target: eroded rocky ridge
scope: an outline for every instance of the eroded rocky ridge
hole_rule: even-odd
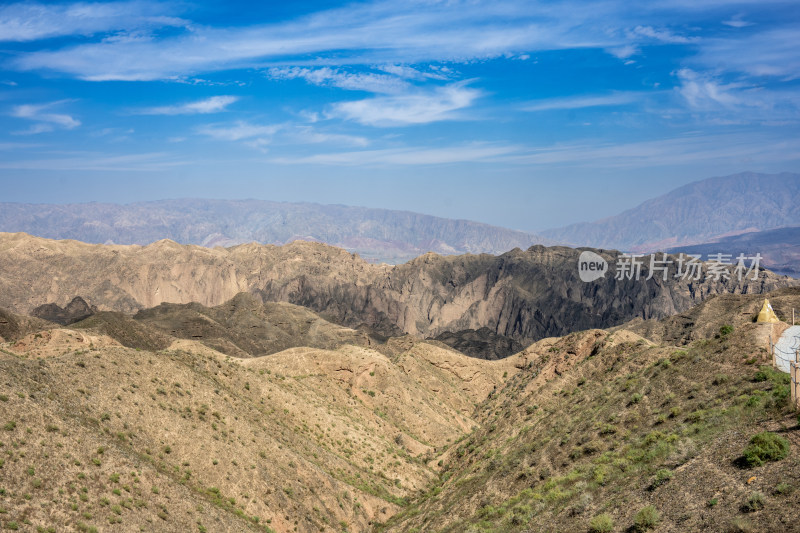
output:
[[[240,292],[250,292],[264,301],[288,302],[312,309],[335,323],[387,336],[406,334],[427,337],[482,328],[524,344],[546,337],[562,335],[572,331],[617,325],[637,317],[647,320],[682,312],[712,294],[728,293],[745,294],[761,293],[797,284],[795,280],[761,270],[757,280],[716,279],[704,273],[700,280],[675,279],[671,270],[665,282],[659,275],[647,280],[647,266],[643,267],[641,279],[617,279],[611,274],[588,284],[579,279],[577,266],[580,249],[534,246],[525,251],[516,249],[498,256],[485,254],[453,256],[424,255],[399,266],[373,265],[337,247],[300,241],[283,246],[251,244],[212,249],[163,241],[146,246],[91,245],[74,241],[54,241],[21,234],[0,234],[0,306],[22,315],[48,302],[63,306],[79,295],[100,310],[133,313],[165,303],[198,303],[211,307],[224,303]],[[620,252],[596,250],[609,264],[614,265]]]

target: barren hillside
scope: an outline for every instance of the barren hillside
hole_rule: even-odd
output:
[[[475,404],[516,371],[515,358],[497,362],[481,361],[435,345],[405,340],[392,356],[350,344],[334,350],[295,348],[264,357],[233,359],[196,341],[176,338],[168,350],[150,351],[124,347],[113,338],[91,328],[72,329],[31,321],[27,330],[20,330],[0,351],[0,522],[7,527],[80,530],[150,531],[367,531],[372,523],[385,521],[435,479],[435,452],[472,430]]]
[[[561,532],[662,531],[795,531],[800,501],[800,424],[789,402],[789,376],[772,370],[765,340],[787,326],[752,323],[755,297],[719,296],[681,316],[660,322],[656,344],[624,328],[585,331],[528,348],[529,364],[479,406],[475,416],[480,428],[443,452],[440,478],[424,496],[395,516],[378,531],[497,532],[557,531]],[[769,295],[785,307],[800,307],[800,291],[792,289]]]
[[[112,313],[101,313],[70,327],[3,313],[5,341],[0,347],[0,524],[9,529],[56,531],[376,531],[643,531],[656,526],[658,531],[788,531],[796,520],[800,493],[800,439],[796,416],[788,406],[788,378],[770,369],[764,339],[786,326],[752,323],[759,296],[718,296],[676,317],[605,330],[594,329],[542,340],[501,361],[480,361],[441,345],[404,336],[387,340],[375,348],[346,344],[334,349],[297,347],[260,357],[232,358],[195,339],[171,336],[164,327],[175,315],[158,311],[129,329]],[[800,306],[799,289],[784,289],[769,295],[780,315]],[[263,311],[247,296],[214,310],[190,306],[196,313],[228,315],[234,305],[256,316]],[[773,457],[746,451],[751,438],[766,431],[779,450]],[[142,344],[169,341],[167,349],[124,347],[138,334]],[[305,324],[309,312],[283,315]]]

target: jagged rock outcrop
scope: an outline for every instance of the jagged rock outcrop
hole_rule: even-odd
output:
[[[222,353],[243,358],[270,354],[296,347],[305,347],[323,349],[333,349],[346,344],[367,347],[371,341],[365,333],[330,323],[311,311],[302,307],[282,302],[262,302],[249,293],[240,293],[231,300],[219,306],[208,308],[197,303],[185,304],[172,304],[164,303],[154,308],[141,311],[133,317],[136,321],[173,337],[197,341]]]
[[[31,312],[31,316],[37,317],[52,322],[62,325],[66,325],[78,322],[89,317],[97,312],[97,308],[88,304],[82,297],[76,296],[63,308],[54,303],[44,304],[35,308]]]
[[[481,255],[442,256],[426,254],[399,266],[373,265],[337,247],[300,241],[284,246],[250,244],[211,249],[162,241],[146,246],[108,246],[41,239],[22,234],[0,234],[0,306],[22,314],[45,303],[65,304],[78,293],[102,310],[132,313],[164,303],[198,303],[210,307],[220,305],[241,292],[251,292],[263,301],[287,302],[306,307],[339,324],[387,336],[405,333],[423,337],[435,337],[441,333],[486,329],[526,345],[538,339],[596,327],[610,327],[638,317],[644,319],[659,318],[682,312],[712,294],[731,293],[742,294],[763,293],[799,282],[761,270],[757,280],[716,279],[704,271],[699,280],[676,279],[674,265],[664,281],[659,273],[648,280],[648,257],[644,257],[640,279],[617,279],[612,272],[594,282],[582,282],[578,273],[579,250],[563,247],[534,246],[526,250],[515,249],[499,256]],[[594,250],[612,266],[621,255],[617,251]]]
[[[489,328],[485,326],[476,330],[470,329],[453,332],[446,331],[436,336],[437,340],[465,354],[490,360],[500,359],[521,351],[525,348],[521,343],[512,338],[497,334]]]

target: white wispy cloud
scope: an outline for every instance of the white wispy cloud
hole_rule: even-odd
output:
[[[647,38],[671,44],[687,44],[699,40],[695,37],[687,37],[680,35],[678,35],[667,29],[656,29],[651,26],[642,26],[640,25],[633,28],[631,32],[634,36]]]
[[[429,90],[422,90],[409,94],[394,96],[383,96],[333,104],[327,114],[328,118],[338,118],[354,121],[365,125],[383,127],[423,124],[447,120],[456,120],[464,117],[458,112],[471,106],[483,93],[479,90],[467,86],[468,80]]]
[[[35,134],[53,131],[57,128],[62,129],[72,129],[81,125],[81,122],[70,115],[63,113],[52,112],[49,110],[66,102],[67,101],[57,101],[43,104],[27,104],[15,106],[12,110],[11,116],[34,121],[34,124],[26,130],[18,131],[13,133],[20,134]]]
[[[101,154],[90,152],[73,152],[61,157],[52,157],[42,154],[32,158],[10,159],[0,160],[0,168],[5,169],[28,170],[44,170],[61,172],[71,170],[76,171],[129,172],[161,172],[169,170],[188,164],[185,160],[176,159],[173,155],[165,152],[155,152],[117,155]]]
[[[401,3],[384,0],[356,4],[320,12],[283,23],[232,28],[216,28],[188,25],[185,31],[166,37],[145,34],[129,39],[111,39],[54,50],[41,50],[19,55],[10,64],[21,70],[55,70],[88,80],[142,80],[167,79],[222,69],[258,66],[266,62],[279,60],[285,65],[290,58],[307,57],[314,54],[326,54],[320,60],[330,65],[389,65],[495,57],[534,50],[623,46],[626,38],[612,35],[590,22],[608,11],[606,5],[598,5],[591,10],[575,9],[567,3],[457,0],[442,2],[415,0]]]
[[[266,138],[270,137],[280,130],[282,126],[278,125],[257,125],[242,121],[238,121],[232,124],[221,124],[207,125],[198,129],[199,133],[206,135],[218,140],[233,141],[256,138],[257,137]]]
[[[690,69],[681,69],[676,72],[681,84],[678,90],[690,107],[697,109],[706,109],[722,107],[731,109],[742,104],[755,104],[757,100],[746,100],[737,93],[745,87],[740,83],[722,83],[710,75],[696,72]]]
[[[586,168],[649,169],[660,167],[701,164],[772,164],[784,162],[797,162],[800,158],[800,140],[748,132],[734,134],[696,135],[626,143],[591,142],[555,145],[529,149],[527,153],[511,154],[504,161],[528,165],[568,165]]]
[[[722,21],[722,24],[732,27],[737,28],[742,28],[754,25],[752,24],[754,23],[743,20],[744,16],[741,14],[737,14],[729,19]]]
[[[700,48],[697,55],[692,59],[692,63],[701,67],[718,69],[722,66],[725,70],[743,73],[753,76],[779,77],[786,80],[800,78],[800,48],[796,44],[799,35],[795,27],[779,27],[738,37],[706,39],[704,46]]]
[[[639,47],[633,44],[625,44],[625,45],[606,49],[607,52],[616,57],[624,60],[629,58],[639,53],[640,52]]]
[[[413,147],[345,152],[326,153],[294,158],[284,157],[271,158],[272,162],[282,164],[310,164],[342,166],[399,165],[407,166],[448,164],[472,162],[491,162],[502,156],[521,151],[519,146],[478,143],[466,144],[467,145],[433,148]]]
[[[409,87],[408,83],[396,76],[371,73],[351,73],[328,67],[315,68],[293,67],[276,67],[268,70],[269,78],[286,80],[300,78],[312,84],[322,86],[332,86],[349,90],[357,90],[371,92],[392,94],[401,92]]]
[[[575,109],[608,106],[616,106],[630,104],[641,100],[645,95],[645,93],[633,92],[620,92],[604,95],[595,95],[548,99],[530,102],[521,108],[526,111],[542,111],[566,109]]]
[[[70,35],[91,35],[96,33],[123,30],[132,30],[151,27],[181,26],[187,24],[184,20],[170,16],[169,4],[161,2],[132,1],[128,2],[89,3],[83,2],[68,4],[46,4],[34,2],[23,2],[13,3],[0,7],[0,41],[28,41]]]
[[[732,118],[765,120],[778,118],[772,115],[772,111],[787,119],[797,119],[800,108],[800,95],[793,91],[770,90],[763,87],[741,82],[724,82],[709,73],[699,73],[689,69],[680,69],[676,74],[682,84],[676,89],[693,110],[710,112],[717,111],[727,111]]]
[[[289,137],[302,144],[332,144],[365,147],[371,143],[366,137],[339,133],[333,133],[320,131],[308,126],[296,126],[289,133]]]
[[[793,90],[777,90],[738,81],[726,82],[707,72],[697,72],[690,69],[681,69],[675,73],[681,83],[675,90],[687,105],[690,112],[699,114],[708,123],[719,125],[750,124],[787,124],[800,122],[800,94]]]
[[[278,140],[282,146],[325,145],[366,147],[371,142],[366,137],[337,132],[323,131],[313,126],[301,124],[286,123],[265,125],[239,121],[232,123],[221,123],[207,125],[197,129],[197,133],[208,136],[216,140],[232,142],[240,142],[246,146],[265,152],[270,145]]]
[[[602,49],[629,63],[644,45],[683,44],[697,47],[696,61],[709,68],[735,69],[756,75],[795,76],[799,70],[795,28],[788,24],[782,29],[759,32],[742,38],[712,39],[702,29],[704,11],[760,6],[752,0],[703,2],[675,0],[655,3],[635,10],[621,0],[599,2],[527,0],[409,0],[405,2],[380,0],[354,3],[274,24],[258,24],[232,28],[197,25],[172,16],[179,3],[115,2],[104,4],[51,4],[15,3],[0,9],[0,35],[9,40],[27,40],[59,35],[102,33],[102,39],[67,47],[19,53],[7,63],[18,70],[53,70],[88,80],[136,80],[181,79],[201,73],[237,68],[285,65],[309,67],[307,71],[275,71],[284,75],[304,77],[308,82],[388,93],[393,83],[374,74],[364,77],[333,68],[345,65],[370,65],[401,80],[435,79],[436,72],[407,66],[428,62],[467,61],[498,57],[524,57],[532,52],[585,48]],[[734,12],[723,23],[737,28],[747,24]],[[156,32],[150,30],[180,25],[182,31]],[[790,1],[768,2],[789,9]],[[697,26],[687,26],[685,22],[699,16]],[[320,66],[332,67],[332,71],[319,70]],[[690,30],[704,36],[685,35]]]
[[[193,114],[210,114],[225,111],[228,106],[239,100],[237,96],[230,96],[224,95],[211,97],[206,99],[177,105],[146,108],[135,111],[136,114],[151,115],[170,115]]]
[[[407,65],[389,64],[377,66],[378,69],[388,73],[405,79],[416,80],[445,80],[449,78],[443,71],[425,72]]]

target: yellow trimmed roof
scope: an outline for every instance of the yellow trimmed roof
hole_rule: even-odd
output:
[[[775,323],[780,322],[773,309],[768,299],[765,299],[762,307],[759,313],[757,318],[757,322],[762,323]]]

